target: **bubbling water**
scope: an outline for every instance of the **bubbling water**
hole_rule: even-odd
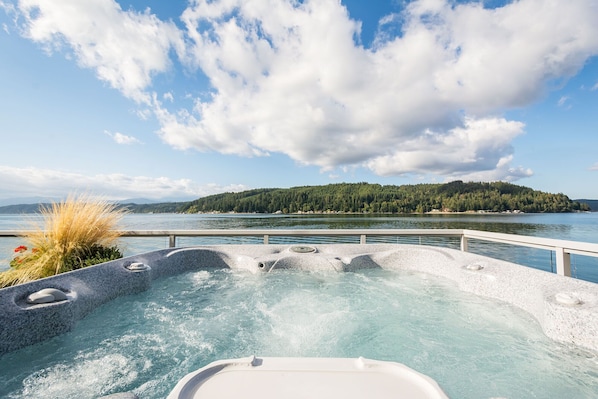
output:
[[[598,396],[598,359],[596,354],[559,344],[545,337],[536,322],[525,313],[508,305],[461,292],[450,283],[427,275],[376,269],[350,273],[311,273],[289,270],[256,275],[224,269],[198,271],[156,281],[149,291],[117,299],[101,307],[77,324],[73,331],[45,342],[0,357],[1,371],[0,396],[12,398],[69,398],[92,397],[133,390],[141,399],[164,398],[182,376],[215,360],[250,356],[360,357],[400,362],[437,380],[451,398],[563,398],[589,398]]]

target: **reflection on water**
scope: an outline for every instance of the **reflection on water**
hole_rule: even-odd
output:
[[[254,214],[185,215],[177,214],[128,214],[123,221],[123,229],[133,230],[200,229],[387,229],[468,229],[598,243],[598,213],[574,213],[570,214],[503,214],[393,215],[288,215]],[[469,251],[549,271],[556,268],[552,253],[548,251],[483,242],[472,241],[469,246]],[[152,238],[126,238],[120,243],[127,255],[168,247],[168,239],[164,237]],[[598,258],[572,255],[572,275],[598,283]],[[201,238],[177,238],[177,245],[212,245],[232,243],[262,244],[262,237],[224,238]],[[458,240],[447,238],[425,237],[386,238],[385,242],[448,246],[454,248],[460,247]],[[36,217],[19,215],[0,215],[0,230],[26,229]],[[0,240],[0,270],[6,269],[13,248],[20,244],[18,239],[7,238]],[[359,243],[359,237],[336,238],[312,237],[308,238],[292,238],[293,242],[317,243],[328,242],[342,242]],[[270,243],[289,243],[290,239],[272,237]],[[368,242],[382,242],[382,238],[372,238]]]
[[[531,214],[509,215],[500,214],[466,215],[428,215],[389,216],[355,215],[268,215],[258,214],[230,215],[188,215],[166,214],[147,215],[133,214],[124,218],[128,229],[250,229],[254,228],[289,229],[350,229],[354,228],[373,229],[432,229],[444,228],[467,229],[575,240],[593,242],[598,242],[598,213],[580,213],[578,214]]]

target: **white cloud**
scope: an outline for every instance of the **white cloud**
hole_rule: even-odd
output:
[[[348,166],[363,166],[379,174],[436,174],[446,176],[494,176],[496,181],[530,175],[528,168],[511,166],[513,155],[512,140],[523,132],[523,124],[499,117],[505,110],[528,105],[543,95],[552,81],[570,77],[579,71],[589,57],[598,54],[598,9],[594,1],[520,0],[496,9],[485,9],[480,2],[459,4],[446,0],[415,0],[408,3],[402,13],[383,17],[372,49],[355,44],[360,32],[360,22],[352,20],[339,0],[288,1],[194,0],[180,17],[186,29],[182,34],[173,23],[160,21],[148,12],[123,11],[113,0],[68,1],[46,0],[24,0],[19,3],[26,20],[28,37],[55,48],[61,44],[71,46],[80,65],[96,69],[98,76],[133,99],[150,103],[161,126],[158,134],[172,147],[250,156],[265,156],[274,152],[282,153],[303,164],[319,165],[325,172]],[[176,102],[165,108],[158,98],[170,102],[172,97],[147,93],[153,75],[169,68],[168,53],[173,47],[188,71],[205,74],[211,83],[212,95],[195,98],[193,108],[176,109]]]
[[[501,158],[494,169],[476,171],[469,173],[448,175],[445,180],[447,182],[452,180],[475,181],[498,181],[498,180],[511,182],[523,178],[533,176],[533,170],[521,166],[513,167],[510,165],[513,158],[511,155]]]
[[[9,14],[14,14],[14,10],[15,8],[13,4],[12,3],[8,3],[4,1],[0,0],[0,9],[6,10],[5,11]]]
[[[596,163],[589,168],[589,170],[594,171],[598,171],[598,162]]]
[[[11,197],[45,196],[50,197],[64,197],[70,193],[90,192],[92,194],[100,193],[105,197],[115,200],[131,198],[165,199],[180,198],[197,198],[217,193],[242,191],[249,188],[242,185],[233,185],[225,186],[213,184],[201,185],[195,183],[189,179],[173,179],[165,177],[129,176],[122,174],[104,174],[89,176],[77,173],[54,170],[31,168],[18,168],[0,165],[0,185],[4,194],[9,193]],[[9,198],[4,197],[0,194],[0,198]]]
[[[140,102],[148,101],[149,97],[144,91],[151,83],[152,75],[165,71],[170,67],[169,51],[173,47],[182,51],[182,39],[173,22],[164,22],[148,12],[123,11],[114,0],[21,0],[18,5],[20,11],[25,20],[23,28],[26,36],[32,40],[46,45],[49,52],[67,45],[74,53],[74,57],[81,66],[95,70],[99,79],[105,81],[128,97]]]
[[[156,113],[162,125],[160,134],[167,143],[179,148],[192,148],[251,156],[273,152],[284,153],[301,163],[319,165],[325,171],[344,165],[365,165],[378,174],[423,173],[446,174],[471,173],[492,174],[498,179],[512,179],[532,173],[527,169],[508,166],[513,152],[510,141],[523,132],[523,125],[493,116],[502,110],[528,104],[542,95],[551,79],[570,76],[580,69],[588,57],[598,52],[597,10],[590,1],[569,3],[533,0],[523,0],[495,10],[485,9],[478,3],[455,5],[443,0],[411,2],[401,16],[392,15],[383,19],[384,33],[403,21],[401,36],[390,36],[381,32],[372,50],[356,46],[353,39],[360,29],[338,1],[308,1],[294,5],[286,1],[256,2],[199,0],[187,9],[182,16],[194,45],[189,52],[193,61],[206,73],[214,87],[213,97],[207,101],[197,100],[195,109],[174,115],[156,102]],[[529,24],[529,15],[535,15],[533,24]]]
[[[163,94],[163,99],[169,101],[169,102],[173,102],[174,101],[174,97],[172,93],[168,92]]]
[[[139,119],[144,120],[149,120],[153,115],[153,111],[149,109],[145,108],[147,109],[139,109],[135,110],[135,113]]]
[[[116,143],[121,144],[131,144],[142,143],[136,138],[131,136],[125,135],[119,132],[111,133],[113,132],[105,131],[104,133],[110,136]]]
[[[438,175],[454,177],[477,172],[487,173],[491,171],[509,171],[508,163],[511,159],[512,148],[510,142],[523,132],[524,125],[519,122],[508,121],[502,118],[490,118],[486,119],[466,119],[463,127],[459,127],[440,133],[428,130],[422,135],[406,141],[396,148],[388,150],[387,154],[376,157],[368,162],[367,166],[378,175],[394,175],[410,173],[417,174],[433,173]]]

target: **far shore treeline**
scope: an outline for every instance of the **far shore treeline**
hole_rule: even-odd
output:
[[[381,213],[402,214],[436,212],[502,212],[555,213],[585,211],[590,211],[590,205],[582,201],[573,201],[563,194],[552,194],[504,182],[493,182],[487,183],[454,181],[446,184],[384,185],[364,183],[343,183],[318,186],[307,186],[288,188],[267,188],[250,190],[236,193],[226,193],[208,196],[189,202],[176,202],[145,204],[119,204],[131,212],[138,213],[282,213],[365,213],[376,214]],[[0,213],[22,213],[35,212],[39,209],[38,205],[17,205],[0,207]]]
[[[333,212],[356,213],[406,213],[487,211],[494,212],[519,211],[529,213],[549,213],[589,211],[590,207],[586,204],[573,201],[563,194],[554,194],[538,191],[525,187],[502,182],[487,183],[455,181],[447,184],[387,185],[360,183],[345,183],[316,186],[297,187],[286,189],[258,189],[235,193],[226,193],[206,197],[193,201],[177,210],[186,213],[210,212],[267,213],[288,213],[309,212],[320,213]]]

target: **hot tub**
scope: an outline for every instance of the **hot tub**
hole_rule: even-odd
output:
[[[437,380],[450,397],[524,397],[541,392],[540,397],[593,397],[598,385],[598,302],[596,285],[468,253],[442,248],[403,245],[359,244],[330,245],[234,245],[169,249],[138,255],[0,291],[0,366],[6,379],[0,393],[24,398],[41,392],[45,397],[98,396],[127,391],[136,392],[141,398],[164,397],[183,376],[218,359],[237,358],[251,355],[340,358],[364,357],[402,363]]]

